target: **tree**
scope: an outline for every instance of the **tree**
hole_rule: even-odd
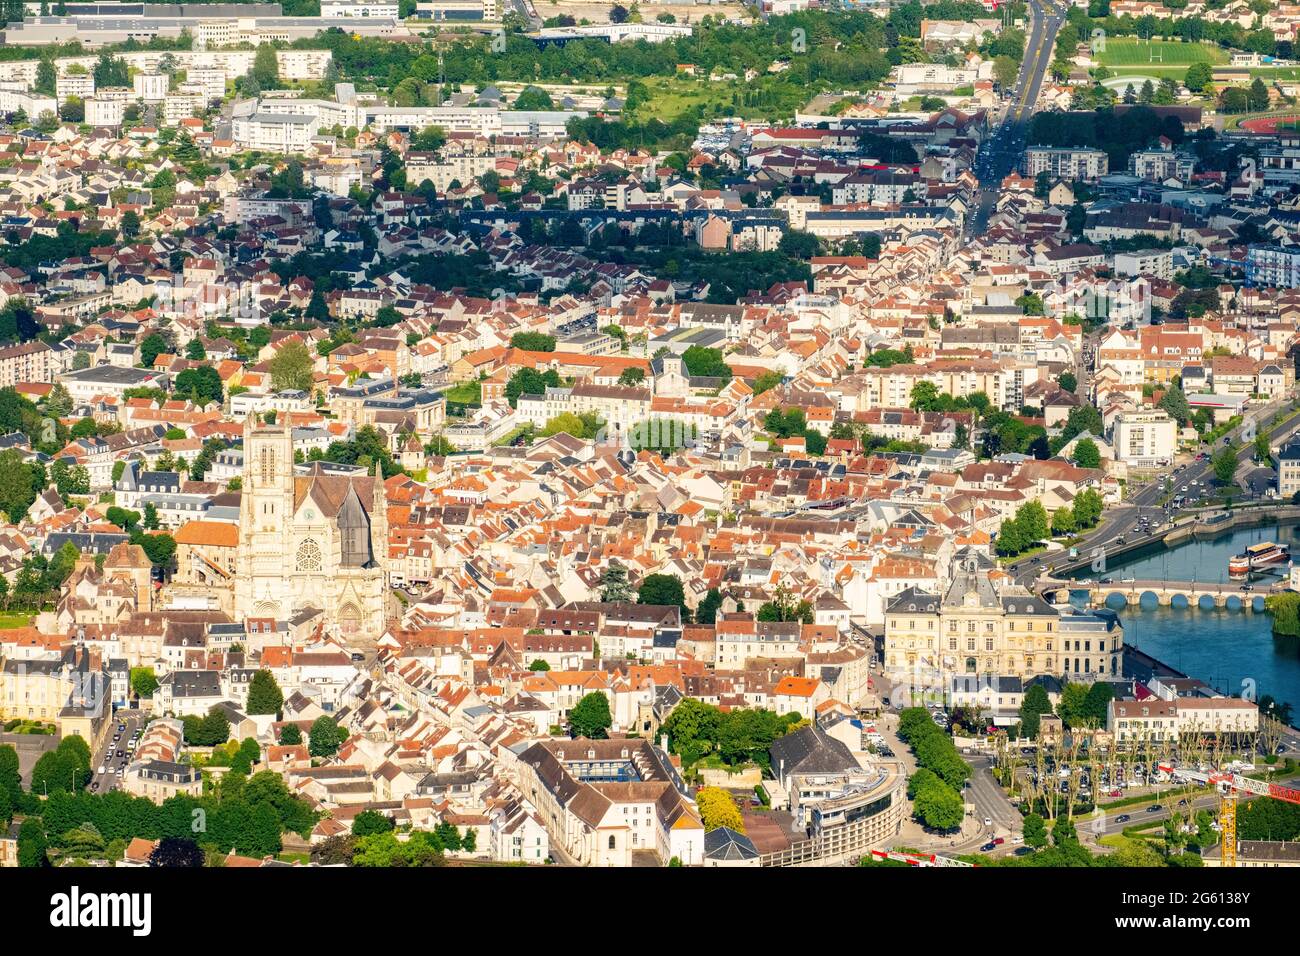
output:
[[[510,341],[510,347],[526,351],[545,352],[555,352],[556,342],[555,337],[544,333],[536,332],[518,332],[513,335]]]
[[[150,368],[154,365],[157,355],[170,351],[170,343],[160,334],[155,332],[147,336],[140,344],[141,367]]]
[[[44,56],[38,63],[34,88],[35,92],[41,93],[51,96],[56,95],[57,79],[57,71],[53,60]]]
[[[220,403],[224,397],[224,390],[218,373],[214,367],[206,365],[196,368],[185,369],[177,375],[174,385],[175,392],[178,397],[188,398],[197,404]]]
[[[681,580],[674,575],[668,574],[651,574],[643,578],[638,589],[637,603],[649,605],[676,605],[682,608],[685,614],[686,608],[684,590]]]
[[[710,588],[706,595],[696,608],[695,619],[697,623],[711,625],[715,623],[717,613],[722,603],[722,596],[718,588]]]
[[[808,624],[814,623],[814,616],[811,604],[807,599],[796,601],[793,594],[781,584],[777,586],[772,600],[763,604],[757,613],[757,620],[768,622],[779,622],[798,621]]]
[[[277,391],[287,389],[311,392],[314,384],[314,361],[305,344],[296,339],[281,346],[268,364],[271,375],[272,385]]]
[[[620,374],[618,381],[619,384],[625,386],[634,386],[639,384],[645,380],[645,372],[643,368],[632,366],[623,370]]]
[[[152,667],[132,667],[130,675],[131,690],[137,698],[150,698],[159,686],[159,682]]]
[[[133,210],[128,210],[121,216],[120,230],[124,238],[133,240],[139,235],[141,224],[139,215]]]
[[[298,725],[294,723],[286,723],[280,730],[279,740],[281,745],[286,746],[295,746],[302,743],[302,733]]]
[[[1051,830],[1052,845],[1059,847],[1068,847],[1078,844],[1078,837],[1072,820],[1067,815],[1060,815],[1054,821]]]
[[[254,674],[249,686],[246,711],[250,715],[262,715],[279,714],[283,707],[284,697],[273,674],[269,670],[261,669]]]
[[[1103,508],[1103,501],[1099,492],[1094,489],[1090,488],[1080,493],[1075,500],[1073,509],[1075,521],[1078,529],[1082,530],[1094,527],[1100,518]]]
[[[766,371],[761,373],[755,378],[752,386],[755,396],[778,386],[782,384],[783,378],[780,372],[772,371]]]
[[[1036,813],[1030,813],[1024,817],[1022,829],[1025,844],[1033,849],[1041,849],[1047,845],[1047,831],[1044,818]]]
[[[540,658],[532,661],[528,668],[530,672],[545,672],[551,669],[548,662]]]
[[[913,385],[910,395],[910,407],[916,410],[932,410],[938,399],[938,387],[932,382],[922,380]]]
[[[1101,468],[1101,457],[1097,444],[1090,438],[1083,438],[1076,443],[1074,454],[1075,464],[1081,468]]]
[[[1061,374],[1058,378],[1058,383],[1064,391],[1072,393],[1076,391],[1077,387],[1077,378],[1072,372],[1066,371]]]
[[[161,839],[151,853],[149,859],[149,867],[188,868],[203,868],[205,861],[205,853],[194,840],[169,836]]]
[[[193,361],[202,361],[206,359],[206,351],[202,339],[196,336],[186,345],[186,358]]]
[[[691,377],[720,378],[723,385],[732,378],[732,369],[724,362],[721,350],[699,346],[691,346],[683,353],[682,359]]]
[[[1171,384],[1162,397],[1158,406],[1163,410],[1181,426],[1186,425],[1191,416],[1190,406],[1181,387],[1176,384]]]
[[[47,855],[48,842],[40,817],[26,817],[20,827],[18,837],[18,866],[26,868],[46,867],[50,865]]]
[[[1270,97],[1269,90],[1261,78],[1257,77],[1252,81],[1248,91],[1249,104],[1250,110],[1259,111],[1266,110],[1270,104]]]
[[[1038,736],[1041,716],[1052,712],[1051,704],[1047,694],[1042,685],[1037,683],[1032,685],[1025,694],[1019,711],[1021,736],[1032,740]]]
[[[260,90],[276,89],[279,85],[278,61],[274,47],[267,43],[263,43],[258,46],[254,58],[251,75]]]
[[[1208,62],[1192,63],[1185,72],[1184,83],[1188,90],[1194,93],[1199,93],[1205,90],[1206,86],[1213,80],[1213,68]]]
[[[330,757],[337,753],[345,737],[336,723],[329,716],[322,715],[313,722],[309,731],[309,754],[314,757]]]
[[[965,814],[964,804],[960,793],[936,778],[933,782],[923,788],[917,793],[913,803],[914,815],[928,828],[941,831],[953,830],[960,827]]]
[[[1238,463],[1235,446],[1229,444],[1215,452],[1211,462],[1216,482],[1222,485],[1231,485],[1234,481]]]
[[[394,823],[390,818],[376,811],[364,810],[357,814],[353,819],[351,832],[355,836],[362,837],[391,832],[394,828]]]
[[[611,603],[631,602],[635,594],[628,581],[627,569],[620,563],[611,560],[601,577],[601,600]]]
[[[1008,89],[1014,85],[1019,72],[1019,64],[1009,56],[1005,55],[995,56],[993,63],[993,70],[995,78],[1003,89]]]
[[[1271,460],[1272,451],[1270,445],[1269,435],[1265,432],[1258,432],[1254,440],[1254,454],[1257,461],[1263,463],[1267,463]]]
[[[558,371],[550,368],[544,373],[531,368],[522,368],[515,372],[507,382],[504,392],[506,399],[512,408],[517,407],[519,395],[544,395],[547,387],[558,388],[562,384]]]
[[[609,728],[613,722],[609,707],[609,702],[604,693],[597,691],[588,694],[581,698],[569,712],[569,731],[572,738],[585,737],[591,739],[605,739]]]
[[[727,791],[717,787],[701,787],[696,794],[696,803],[706,832],[725,827],[743,834],[745,830],[741,813],[735,801]]]

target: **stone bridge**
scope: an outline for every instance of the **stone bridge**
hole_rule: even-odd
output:
[[[1055,603],[1068,603],[1071,592],[1078,593],[1086,591],[1089,606],[1125,607],[1130,605],[1165,606],[1181,609],[1195,606],[1203,609],[1218,608],[1264,612],[1264,598],[1282,584],[1253,584],[1250,590],[1242,590],[1241,584],[1229,583],[1150,580],[1126,580],[1103,584],[1044,579],[1039,584],[1039,591],[1046,599]]]

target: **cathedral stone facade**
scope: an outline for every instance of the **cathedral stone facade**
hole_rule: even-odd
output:
[[[338,476],[318,471],[295,475],[291,429],[287,426],[259,424],[252,415],[245,424],[239,548],[236,561],[235,590],[235,617],[287,619],[307,608],[320,609],[345,637],[372,638],[383,632],[388,591],[387,523],[384,490],[378,464],[375,476]]]

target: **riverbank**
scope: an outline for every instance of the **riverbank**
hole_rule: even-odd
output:
[[[1211,541],[1236,531],[1269,526],[1300,525],[1300,506],[1270,502],[1258,505],[1244,506],[1227,511],[1216,511],[1209,514],[1202,513],[1180,522],[1168,529],[1121,544],[1112,543],[1104,548],[1104,555],[1107,568],[1114,569],[1123,566],[1127,558],[1149,549],[1171,550],[1190,541]],[[1078,559],[1054,565],[1051,572],[1054,577],[1069,576],[1084,571],[1091,571],[1096,557],[1086,544],[1081,546]]]

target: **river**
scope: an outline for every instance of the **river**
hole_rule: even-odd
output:
[[[1272,638],[1270,617],[1264,613],[1241,610],[1129,606],[1121,611],[1126,642],[1190,676],[1197,677],[1224,693],[1241,694],[1244,681],[1253,680],[1257,697],[1269,693],[1279,700],[1300,704],[1300,640]],[[1275,525],[1240,529],[1211,540],[1193,540],[1170,549],[1157,545],[1111,560],[1104,575],[1084,570],[1076,577],[1131,577],[1141,580],[1228,582],[1227,560],[1248,545],[1263,541],[1276,541],[1288,546],[1300,561],[1300,527]],[[1269,572],[1250,576],[1265,586],[1287,572],[1285,564]]]

